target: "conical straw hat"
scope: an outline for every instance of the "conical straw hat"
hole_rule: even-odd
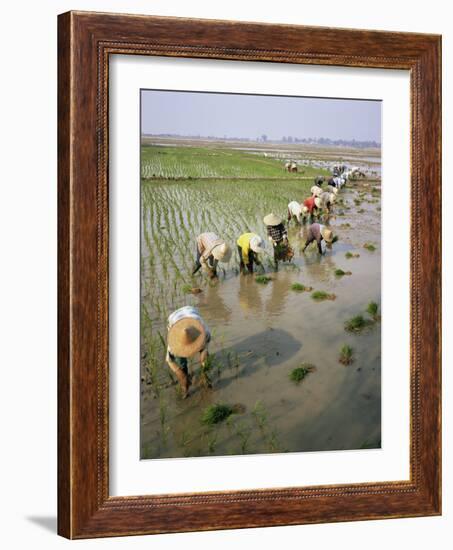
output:
[[[326,243],[332,243],[333,239],[333,231],[325,227],[323,227],[321,231],[322,236]]]
[[[282,222],[281,218],[280,218],[273,213],[270,214],[265,216],[263,220],[264,224],[268,226],[276,226],[282,223]]]
[[[198,320],[190,317],[186,317],[177,322],[169,329],[168,336],[168,345],[170,350],[175,356],[187,358],[204,349],[206,342],[206,330],[202,323]]]
[[[265,248],[264,247],[264,242],[263,240],[260,236],[256,235],[250,239],[250,247],[252,251],[258,254],[261,253],[265,253],[267,252]]]
[[[212,249],[212,254],[216,260],[226,263],[228,263],[231,257],[231,249],[227,243],[223,242],[223,243],[216,246]]]
[[[281,218],[280,218],[274,214],[269,214],[266,216],[264,216],[263,221],[266,225],[280,225],[282,222]]]

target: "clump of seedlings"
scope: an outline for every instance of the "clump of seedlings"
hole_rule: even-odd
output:
[[[332,240],[332,244],[338,242],[339,238],[338,235],[335,235]]]
[[[232,406],[224,404],[213,404],[206,408],[202,416],[201,422],[206,425],[214,425],[224,421],[232,414],[233,414],[234,410]]]
[[[259,275],[255,277],[255,281],[260,284],[265,285],[272,281],[272,278],[265,275]]]
[[[193,287],[189,284],[186,284],[182,286],[182,291],[186,294],[191,294],[195,295],[201,293],[202,291],[202,289],[198,287]]]
[[[345,329],[349,332],[359,332],[369,325],[371,321],[369,321],[363,317],[364,316],[360,314],[353,317],[347,321],[345,323]]]
[[[337,277],[341,277],[345,275],[352,275],[352,272],[350,271],[346,271],[346,272],[341,269],[336,269],[334,272],[335,276]]]
[[[372,252],[376,250],[376,247],[371,243],[365,243],[363,246],[363,248],[367,249],[368,251]]]
[[[304,363],[298,367],[297,367],[290,372],[289,376],[290,380],[296,384],[299,384],[309,373],[313,372],[316,368],[313,364]]]
[[[356,253],[352,253],[348,251],[348,252],[345,253],[345,257],[346,259],[359,258],[360,256],[360,254]]]
[[[340,351],[339,362],[344,365],[350,365],[353,361],[353,348],[346,344],[342,346]]]
[[[344,223],[339,226],[343,229],[346,229],[351,227],[351,224],[349,223]]]
[[[336,295],[334,294],[330,294],[324,291],[314,291],[311,295],[312,299],[316,301],[332,300],[332,301],[336,299]]]
[[[374,321],[377,321],[379,318],[378,312],[379,308],[378,304],[375,302],[373,301],[369,303],[366,310],[368,314],[372,317]]]
[[[361,208],[357,210],[357,213],[361,214],[365,212],[365,209]]]
[[[303,284],[296,282],[291,285],[291,289],[296,292],[310,292],[313,290],[312,287],[307,286]]]

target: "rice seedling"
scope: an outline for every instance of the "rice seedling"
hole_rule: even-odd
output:
[[[339,268],[334,270],[334,273],[336,277],[341,277],[347,275],[352,275],[352,272],[348,271],[343,271],[343,270]]]
[[[363,248],[367,249],[368,251],[372,252],[376,250],[376,248],[373,244],[369,243],[365,243],[363,246]]]
[[[224,421],[233,413],[233,409],[230,405],[222,404],[214,404],[207,407],[204,411],[201,420],[202,423],[206,425],[214,425]]]
[[[361,208],[357,210],[357,213],[361,214],[365,212],[365,209]]]
[[[248,443],[252,432],[251,428],[246,425],[246,424],[242,422],[238,422],[235,426],[235,435],[239,437],[240,442],[240,446],[241,454],[246,454],[248,450]]]
[[[201,293],[202,291],[202,289],[198,287],[192,287],[192,285],[188,284],[184,284],[181,288],[182,292],[185,294],[191,294],[195,295]]]
[[[263,404],[261,401],[257,401],[255,404],[251,414],[254,418],[260,430],[264,430],[265,427],[267,423],[267,414]]]
[[[338,235],[334,235],[333,239],[332,240],[332,244],[338,242],[339,240],[339,239]]]
[[[345,253],[345,257],[346,259],[359,258],[360,256],[360,254],[356,253],[352,253],[348,251],[348,252]]]
[[[316,301],[332,300],[332,301],[336,299],[336,295],[334,294],[330,294],[324,291],[313,291],[311,295],[312,299]]]
[[[373,301],[369,303],[366,310],[369,315],[373,318],[373,320],[377,321],[379,318],[378,312],[379,308],[378,304],[375,302]]]
[[[218,435],[215,431],[214,433],[210,433],[208,437],[208,454],[211,455],[215,453],[216,445],[217,445]]]
[[[316,368],[313,364],[304,363],[298,367],[294,368],[289,374],[289,378],[293,383],[298,384],[310,373],[314,371]]]
[[[255,281],[260,284],[265,285],[267,285],[271,280],[272,282],[272,278],[265,275],[259,275],[255,277]]]
[[[363,315],[359,314],[346,321],[345,324],[345,329],[349,332],[359,332],[368,326],[369,326],[370,322],[370,321],[364,318]]]
[[[348,365],[352,363],[353,361],[353,348],[346,344],[342,346],[340,351],[339,362],[343,364],[344,365]]]
[[[303,284],[296,282],[291,285],[291,289],[296,292],[310,292],[312,291],[312,287],[307,286]]]

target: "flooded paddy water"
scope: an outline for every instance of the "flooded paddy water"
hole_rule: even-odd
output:
[[[370,320],[365,308],[372,300],[380,305],[381,281],[381,240],[380,186],[368,181],[353,182],[339,193],[344,204],[337,204],[328,223],[340,239],[321,257],[314,244],[302,253],[307,227],[290,223],[289,240],[295,252],[292,263],[280,265],[276,273],[270,260],[265,260],[265,272],[273,280],[262,286],[252,275],[240,275],[235,239],[248,230],[266,237],[262,216],[272,211],[286,220],[286,206],[292,200],[303,201],[309,194],[311,183],[295,178],[280,181],[219,179],[212,178],[186,181],[142,180],[141,323],[141,458],[152,458],[372,448],[379,447],[381,436],[381,325],[379,320],[371,322],[359,333],[350,333],[344,327],[346,321],[359,314]],[[200,364],[193,360],[189,367],[195,378],[188,399],[182,400],[165,361],[168,314],[184,305],[196,305],[212,333],[210,375],[213,385],[210,389],[197,382]],[[229,264],[220,264],[219,279],[211,281],[201,272],[191,276],[195,258],[195,236],[205,231],[214,231],[228,242],[234,251]],[[230,404],[235,412],[225,421],[209,427],[201,422],[202,414],[210,404]],[[314,301],[310,292],[296,292],[291,288],[294,282],[336,295],[336,300]],[[316,367],[298,385],[290,379],[290,372],[304,363]],[[340,349],[346,344],[353,348],[353,362],[346,366],[339,362]],[[189,287],[201,288],[201,292],[195,295],[186,292]],[[340,277],[334,273],[337,269],[353,273]],[[374,244],[375,251],[364,249],[364,243]],[[349,259],[344,255],[348,252],[360,255]]]

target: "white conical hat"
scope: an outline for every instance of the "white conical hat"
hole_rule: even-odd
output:
[[[282,223],[282,219],[277,216],[273,213],[266,215],[263,220],[264,224],[268,226],[276,226],[281,224]]]
[[[264,242],[262,238],[260,236],[256,235],[250,239],[250,249],[256,253],[266,253],[266,251],[264,247]]]
[[[231,257],[231,249],[227,243],[223,242],[223,243],[216,246],[212,249],[212,254],[216,260],[226,263],[228,263]]]

